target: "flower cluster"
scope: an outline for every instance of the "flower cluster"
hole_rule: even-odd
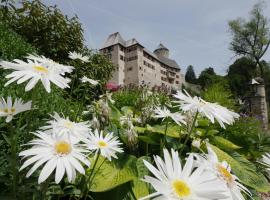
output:
[[[118,138],[112,132],[102,131],[123,128],[127,139],[121,137],[131,152],[135,152],[137,146],[141,148],[140,139],[151,140],[146,136],[142,137],[138,136],[137,128],[145,129],[142,127],[135,127],[139,124],[145,126],[147,119],[153,117],[167,122],[164,132],[164,140],[159,143],[154,140],[153,144],[160,145],[161,153],[164,157],[164,161],[160,156],[154,156],[155,165],[143,160],[145,165],[154,176],[144,176],[143,181],[152,185],[155,192],[140,199],[189,200],[214,200],[218,199],[231,200],[244,200],[244,195],[251,196],[249,191],[232,171],[230,165],[224,160],[219,160],[215,152],[215,148],[208,143],[212,138],[198,136],[197,126],[202,118],[206,118],[212,123],[218,122],[221,127],[225,129],[225,125],[232,125],[239,115],[216,103],[210,103],[197,96],[192,97],[186,92],[179,91],[174,95],[176,106],[165,107],[156,102],[155,96],[151,93],[144,91],[141,98],[149,103],[141,109],[139,114],[132,110],[121,116],[121,112],[116,112],[117,108],[112,105],[116,102],[112,98],[112,92],[102,95],[92,108],[92,121],[73,121],[69,118],[55,112],[47,122],[33,133],[34,138],[24,146],[29,148],[20,152],[18,156],[22,157],[23,163],[19,170],[29,168],[26,177],[30,177],[35,172],[40,170],[38,183],[42,183],[54,173],[54,179],[57,184],[66,176],[68,182],[74,182],[78,174],[86,174],[91,164],[89,156],[93,156],[95,161],[87,179],[83,183],[82,195],[87,195],[86,191],[90,180],[92,181],[94,170],[100,155],[111,161],[118,158],[118,153],[124,152]],[[24,60],[0,61],[0,67],[13,71],[5,77],[8,79],[5,86],[17,81],[17,85],[26,82],[25,91],[31,91],[40,80],[47,92],[51,93],[51,83],[63,89],[69,87],[70,79],[65,76],[75,69],[71,66],[63,65],[45,57],[29,54]],[[25,102],[17,98],[13,101],[10,96],[6,99],[0,98],[0,117],[5,117],[7,124],[18,114],[32,109],[32,101]],[[167,140],[168,127],[172,122],[180,126],[180,131],[186,133],[183,144],[179,145],[171,145],[172,138]],[[180,157],[186,148],[189,140],[198,151],[206,145],[208,153],[189,153],[183,166]],[[89,57],[75,52],[70,52],[69,57],[75,63],[89,63]],[[102,82],[85,77],[79,78],[85,85],[89,84],[94,86],[101,85]],[[262,160],[270,173],[270,154],[264,154]],[[113,112],[117,113],[117,127],[111,119]],[[179,153],[172,148],[170,152],[165,148],[179,146]],[[148,142],[146,146],[147,155],[151,153]]]
[[[182,166],[179,157],[178,152],[171,150],[171,156],[165,148],[163,152],[164,156],[164,161],[158,156],[154,156],[156,167],[144,160],[145,165],[155,177],[145,176],[143,180],[152,185],[156,192],[140,199],[140,200],[151,199],[189,200],[194,200],[203,199],[208,200],[221,199],[240,200],[244,200],[244,198],[240,191],[250,195],[249,191],[242,185],[238,181],[237,177],[231,173],[229,165],[225,162],[219,162],[216,155],[209,146],[207,155],[191,154],[189,155],[184,166]]]
[[[11,121],[16,114],[26,111],[31,109],[31,101],[26,102],[28,103],[23,103],[22,99],[15,99],[14,103],[12,102],[12,98],[9,96],[6,101],[4,98],[1,98],[0,101],[0,117],[6,117],[6,121],[7,123]]]
[[[185,94],[180,91],[179,90],[175,96],[174,94],[174,97],[179,100],[175,101],[181,109],[181,110],[185,112],[199,113],[203,116],[206,117],[214,124],[215,120],[219,123],[222,128],[225,128],[225,124],[226,124],[230,125],[234,123],[235,119],[239,118],[239,114],[229,110],[226,108],[215,103],[206,102],[206,101],[201,98],[196,96],[192,97],[185,91]]]
[[[0,67],[5,69],[9,69],[14,70],[12,73],[7,75],[6,78],[11,79],[4,85],[7,86],[17,80],[17,84],[21,84],[29,80],[25,88],[26,91],[29,91],[34,88],[38,81],[41,81],[46,91],[49,93],[51,92],[51,88],[50,84],[53,83],[62,89],[69,87],[68,83],[70,82],[70,79],[64,77],[65,73],[71,73],[74,67],[70,66],[66,66],[55,62],[50,59],[41,56],[31,55],[26,56],[26,62],[21,60],[15,59],[13,62],[3,61],[0,62]]]
[[[69,183],[76,178],[76,171],[82,174],[86,174],[82,164],[90,167],[90,162],[87,157],[91,153],[99,153],[110,161],[112,157],[117,158],[116,153],[121,152],[120,143],[117,138],[113,136],[113,133],[109,133],[103,137],[103,132],[98,133],[97,129],[93,134],[87,122],[74,122],[67,118],[63,118],[56,112],[52,117],[53,119],[47,122],[47,125],[40,128],[41,129],[33,134],[38,138],[29,142],[28,145],[33,146],[29,149],[23,151],[18,155],[23,157],[23,159],[27,159],[19,170],[22,170],[32,164],[34,164],[32,168],[28,172],[26,176],[28,177],[42,165],[44,164],[44,166],[40,173],[38,181],[40,183],[46,180],[55,169],[55,182],[59,183],[62,179],[66,172]]]

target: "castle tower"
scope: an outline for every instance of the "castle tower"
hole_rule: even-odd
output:
[[[161,42],[155,51],[154,49],[154,53],[159,57],[162,57],[169,58],[169,49],[165,47]]]
[[[250,84],[252,88],[252,94],[250,98],[250,107],[252,115],[258,118],[262,123],[262,125],[263,129],[267,130],[268,128],[268,115],[266,98],[264,81],[263,79],[258,77],[259,78],[252,79],[251,84]]]

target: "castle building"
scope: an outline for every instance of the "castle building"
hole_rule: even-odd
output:
[[[131,84],[136,85],[146,85],[152,88],[155,87],[164,87],[171,91],[181,89],[183,78],[181,74],[181,70],[179,66],[175,60],[169,58],[169,49],[162,44],[160,44],[154,52],[152,52],[146,48],[134,38],[126,41],[121,36],[119,32],[109,35],[103,46],[101,47],[100,52],[105,55],[116,65],[116,69],[110,82],[123,86],[126,86]]]

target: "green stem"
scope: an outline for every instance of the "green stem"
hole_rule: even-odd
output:
[[[164,135],[163,146],[162,150],[165,146],[166,149],[167,141],[167,135],[168,125],[169,121],[167,117],[166,122],[165,131]]]
[[[190,129],[185,140],[183,144],[183,146],[180,151],[179,156],[181,156],[184,149],[186,145],[188,140],[190,137],[191,133],[192,133],[195,126],[198,115],[198,111],[197,111],[194,117],[191,128]]]
[[[89,190],[91,188],[95,175],[97,174],[99,170],[102,166],[106,160],[107,159],[104,159],[97,169],[98,170],[94,170],[97,171],[93,174],[92,178],[89,183]]]
[[[41,190],[41,194],[42,198],[40,199],[45,200],[46,200],[46,194],[48,187],[49,183],[48,178],[42,186]]]
[[[8,125],[10,140],[11,158],[10,164],[12,176],[12,192],[14,199],[16,199],[17,191],[17,172],[17,157],[16,153],[17,149],[17,133],[14,131],[13,126],[11,121]]]
[[[85,195],[84,199],[86,200],[88,192],[87,189],[88,182],[89,182],[91,178],[97,164],[97,162],[100,156],[100,152],[98,152],[97,156],[94,163],[93,167],[91,171],[84,184],[82,192],[82,195]]]

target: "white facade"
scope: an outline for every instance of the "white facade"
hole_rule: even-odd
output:
[[[166,47],[161,44],[158,47],[154,52],[154,53],[148,50],[134,39],[129,40],[125,41],[118,32],[110,35],[107,39],[100,52],[107,56],[116,65],[116,69],[110,82],[120,85],[124,86],[132,84],[137,85],[147,85],[152,88],[155,87],[165,87],[170,90],[176,90],[181,89],[183,80],[180,71],[181,71],[177,63],[173,60],[169,58],[169,51]]]

